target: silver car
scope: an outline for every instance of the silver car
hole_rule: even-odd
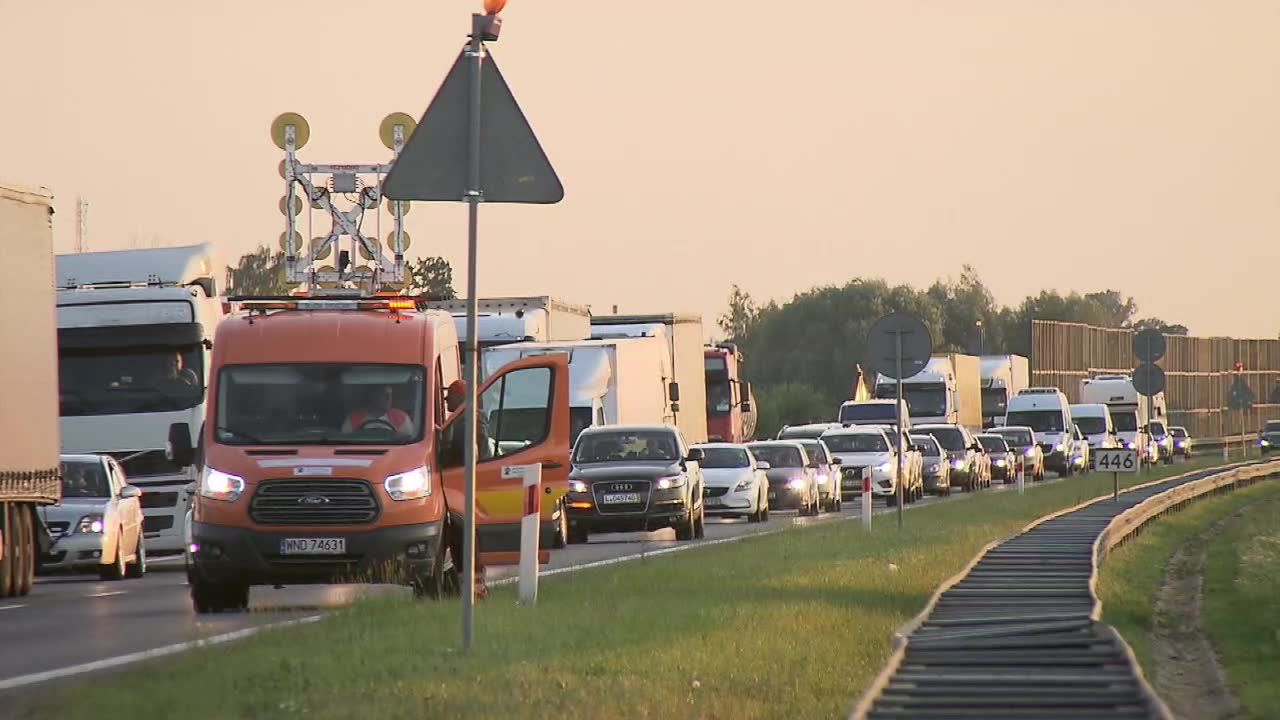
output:
[[[95,455],[62,455],[61,459],[62,499],[58,504],[41,508],[40,512],[50,535],[49,552],[41,557],[40,571],[63,570],[97,570],[104,581],[143,577],[146,567],[146,556],[142,529],[141,490],[129,484],[120,465],[112,457]]]

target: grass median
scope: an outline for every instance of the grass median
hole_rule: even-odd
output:
[[[476,609],[476,650],[464,656],[459,649],[459,605],[385,597],[364,601],[311,625],[263,633],[235,645],[207,648],[58,691],[36,704],[29,717],[100,718],[401,718],[440,717],[681,718],[834,717],[845,711],[889,656],[891,632],[920,610],[935,587],[964,566],[984,544],[1014,532],[1041,516],[1111,491],[1111,475],[1090,475],[1016,492],[987,493],[909,511],[901,533],[892,514],[876,517],[870,535],[855,521],[836,522],[552,578],[542,584],[537,608],[518,607],[511,587],[497,590]],[[1208,459],[1121,479],[1126,486],[1219,463]]]

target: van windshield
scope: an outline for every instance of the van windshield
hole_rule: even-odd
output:
[[[1103,434],[1107,431],[1105,418],[1096,416],[1074,416],[1074,420],[1084,434],[1091,435]]]
[[[421,366],[401,365],[328,363],[297,364],[228,365],[219,372],[215,436],[218,443],[233,445],[345,445],[354,444],[401,445],[415,442],[423,436],[424,370]]]
[[[1063,416],[1061,411],[1055,410],[1030,410],[1026,411],[1013,411],[1007,414],[1007,425],[1027,426],[1037,433],[1052,432],[1062,432],[1064,428]]]
[[[835,453],[870,453],[887,452],[889,449],[883,435],[876,433],[862,433],[858,434],[827,435],[823,437],[823,442]]]
[[[1137,412],[1120,412],[1112,414],[1113,423],[1117,432],[1135,432],[1138,427]]]
[[[851,405],[841,406],[839,413],[839,419],[840,423],[857,424],[876,423],[897,424],[897,413],[895,404],[883,403],[860,403]]]

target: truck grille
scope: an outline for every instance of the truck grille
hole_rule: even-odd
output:
[[[251,500],[249,513],[252,520],[259,525],[358,525],[372,523],[379,515],[379,505],[369,484],[359,480],[280,480],[261,483]]]
[[[156,515],[152,516],[144,516],[143,521],[143,533],[153,533],[171,529],[174,524],[174,517],[170,515]]]
[[[610,480],[595,483],[592,488],[597,509],[602,514],[613,514],[642,513],[648,510],[651,481],[645,480]],[[638,493],[640,502],[636,503],[601,503],[603,495],[626,492]]]
[[[178,492],[144,492],[139,499],[141,507],[145,509],[156,508],[165,508],[177,506],[178,501]]]

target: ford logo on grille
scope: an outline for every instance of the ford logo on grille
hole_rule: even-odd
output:
[[[303,505],[320,505],[329,503],[330,501],[327,497],[320,495],[305,495],[307,496],[300,497],[297,502]]]
[[[630,483],[614,483],[611,488],[612,491],[630,491],[634,489],[633,485]]]

